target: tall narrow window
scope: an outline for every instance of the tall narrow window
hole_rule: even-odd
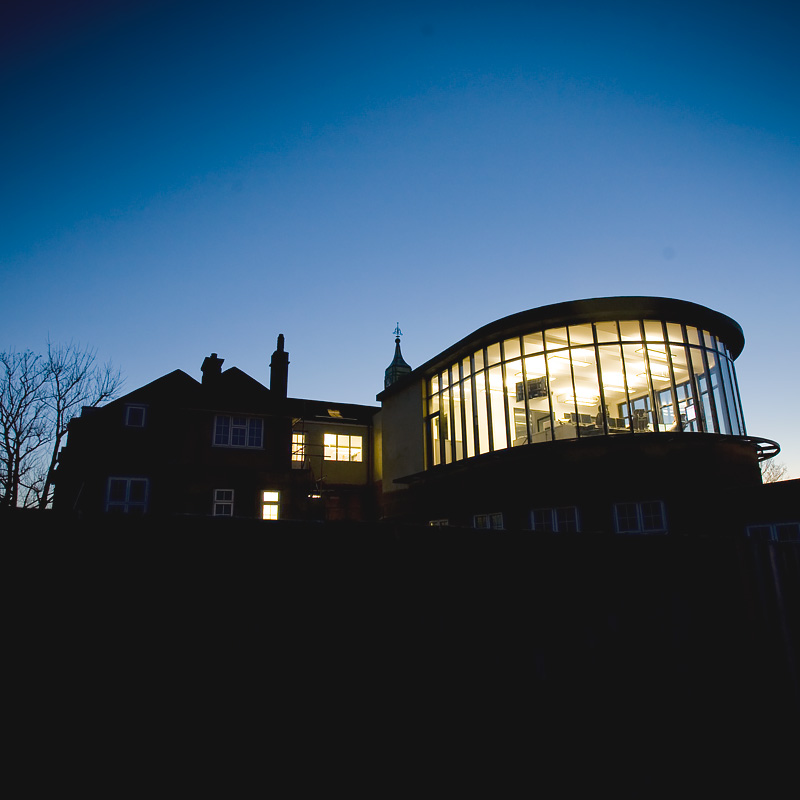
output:
[[[292,433],[292,462],[304,463],[305,459],[305,433]]]
[[[279,520],[279,492],[274,490],[267,490],[262,492],[262,520]]]

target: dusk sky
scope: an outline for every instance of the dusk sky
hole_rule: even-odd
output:
[[[613,295],[655,295],[697,302],[730,316],[743,327],[747,344],[736,365],[748,434],[779,440],[788,477],[800,477],[800,46],[800,5],[786,2],[360,2],[286,3],[200,0],[33,2],[3,11],[0,32],[1,89],[0,349],[45,349],[47,340],[88,344],[123,370],[129,391],[178,368],[199,379],[201,362],[211,351],[265,383],[279,332],[290,355],[289,393],[293,396],[373,405],[394,350],[393,329],[400,323],[404,358],[415,367],[483,325],[515,312],[561,301]]]

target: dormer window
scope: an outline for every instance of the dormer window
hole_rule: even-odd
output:
[[[136,427],[141,428],[145,426],[146,416],[146,407],[143,405],[134,405],[130,404],[125,406],[125,426],[130,427]]]

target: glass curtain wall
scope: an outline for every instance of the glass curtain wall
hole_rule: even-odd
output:
[[[708,332],[689,326],[652,320],[623,320],[565,326],[506,339],[489,345],[441,370],[427,381],[427,411],[426,424],[428,465],[447,464],[477,455],[545,441],[611,435],[628,435],[652,432],[710,432],[734,435],[746,434],[733,364],[727,346]]]

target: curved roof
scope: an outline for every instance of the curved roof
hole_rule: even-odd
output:
[[[555,327],[591,322],[633,319],[652,319],[691,325],[708,331],[716,335],[725,343],[735,360],[744,348],[744,334],[739,324],[726,315],[692,302],[670,298],[634,296],[618,296],[577,300],[548,305],[516,313],[483,326],[414,370],[412,376],[429,373],[472,352],[478,347],[496,342],[501,339]],[[409,376],[393,385],[392,389],[406,384]]]

